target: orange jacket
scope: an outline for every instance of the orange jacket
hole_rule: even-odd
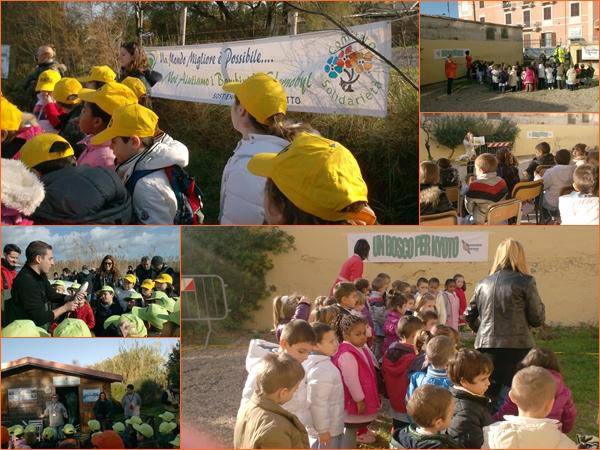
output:
[[[445,61],[445,74],[446,78],[456,78],[457,63],[450,59]]]

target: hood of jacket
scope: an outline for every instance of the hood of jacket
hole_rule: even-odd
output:
[[[156,137],[152,146],[124,162],[117,165],[116,170],[120,178],[125,182],[130,178],[132,171],[162,169],[168,167],[177,165],[183,168],[187,166],[189,162],[189,152],[187,147],[182,143],[175,140],[168,134],[164,133]]]
[[[403,356],[411,354],[416,356],[414,346],[405,343],[399,342],[395,342],[391,344],[387,351],[387,357],[391,362],[395,362]]]
[[[306,361],[303,364],[304,370],[305,368],[306,373],[322,364],[329,362],[331,363],[331,357],[321,354],[310,354]]]
[[[485,442],[491,446],[487,448],[570,448],[564,444],[570,439],[559,430],[559,421],[552,419],[535,419],[516,416],[505,416],[505,421],[496,423],[484,428]],[[573,442],[573,448],[576,448]]]
[[[442,192],[440,187],[436,185],[429,185],[422,184],[420,187],[420,202],[425,204],[429,204],[435,207],[439,203]]]
[[[250,372],[255,365],[261,361],[263,357],[270,353],[278,350],[279,346],[276,344],[265,340],[259,339],[254,339],[250,341],[250,342],[246,359],[245,365],[247,372]]]
[[[259,153],[277,153],[290,144],[290,142],[277,136],[262,134],[249,134],[249,139],[241,139],[238,143],[233,153],[236,156],[247,156],[251,157]]]
[[[16,210],[27,217],[32,214],[44,200],[45,194],[44,185],[38,178],[36,174],[31,171],[19,160],[11,160],[2,158],[1,168],[2,172],[1,183],[2,201],[2,205]]]

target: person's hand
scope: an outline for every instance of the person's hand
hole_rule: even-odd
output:
[[[79,307],[77,300],[73,300],[66,303],[65,304],[66,312],[69,312],[76,311]]]
[[[358,415],[360,415],[365,411],[366,407],[364,400],[357,402],[357,409]]]
[[[78,292],[75,296],[75,300],[82,304],[85,302],[86,298],[86,293],[82,292]]]
[[[326,432],[318,435],[319,444],[324,447],[328,446],[331,440],[331,437],[330,432]]]

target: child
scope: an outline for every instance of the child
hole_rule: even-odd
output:
[[[341,375],[336,366],[332,363],[331,358],[338,351],[338,341],[335,332],[332,327],[324,323],[317,322],[312,324],[316,337],[316,343],[314,351],[308,358],[305,364],[307,385],[307,393],[308,403],[312,419],[311,425],[308,429],[310,443],[312,448],[342,448],[342,439],[344,428],[345,413],[344,408],[344,390]]]
[[[369,295],[368,301],[370,306],[373,320],[375,340],[374,349],[375,357],[379,360],[383,354],[383,346],[385,338],[385,333],[384,328],[386,317],[386,298],[385,293],[387,285],[385,277],[376,277],[371,284],[372,289]]]
[[[162,273],[154,279],[155,286],[154,287],[155,291],[164,292],[167,296],[172,297],[174,294],[173,281],[173,277],[167,273]]]
[[[478,156],[475,161],[475,168],[476,180],[470,183],[465,198],[466,209],[472,216],[474,224],[485,224],[487,219],[487,213],[491,205],[507,198],[508,190],[506,183],[502,178],[498,177],[496,172],[498,163],[495,156],[489,153],[485,153]]]
[[[445,309],[447,313],[446,324],[456,330],[458,330],[459,319],[460,301],[459,297],[456,294],[456,284],[454,279],[450,278],[445,281],[445,289],[443,293],[444,300],[445,304]]]
[[[99,89],[107,83],[114,82],[116,81],[116,73],[109,67],[105,65],[101,66],[93,66],[90,70],[88,75],[79,79],[80,82],[84,84],[84,88],[89,89],[95,90]]]
[[[448,377],[446,369],[449,361],[455,352],[455,345],[451,338],[442,335],[431,337],[426,346],[426,357],[429,363],[426,373],[420,372],[416,372],[411,375],[407,392],[407,399],[411,397],[416,388],[426,384],[434,384],[449,389],[453,383]]]
[[[414,395],[407,401],[407,413],[415,424],[394,432],[389,448],[460,448],[459,444],[441,432],[450,426],[454,410],[453,398],[449,391],[440,387],[431,385],[424,385],[415,390]]]
[[[416,305],[415,313],[418,314],[425,311],[432,311],[437,313],[436,302],[437,295],[432,294],[428,292],[420,297]]]
[[[273,225],[294,224],[342,224],[371,225],[376,222],[376,217],[368,203],[368,190],[361,174],[360,168],[353,154],[339,143],[308,132],[301,132],[284,151],[277,154],[271,153],[259,153],[252,157],[248,163],[248,170],[256,176],[266,177],[264,205],[266,222]]]
[[[48,97],[46,105],[44,107],[44,113],[50,123],[57,131],[62,132],[69,121],[73,116],[78,116],[81,111],[81,100],[78,95],[82,88],[81,83],[74,78],[63,77],[55,85],[51,96]]]
[[[79,94],[79,98],[85,102],[79,120],[80,129],[87,135],[80,143],[85,149],[78,158],[78,165],[86,164],[93,167],[106,167],[113,170],[115,166],[115,156],[111,147],[110,138],[102,141],[95,139],[98,134],[106,130],[116,109],[121,106],[133,104],[138,100],[135,94],[127,87],[120,83],[114,82],[107,82],[99,90],[82,89]]]
[[[139,424],[133,424],[132,427],[136,432],[137,448],[143,449],[148,448],[156,448],[156,444],[153,439],[154,435],[154,430],[152,426],[146,423]]]
[[[283,405],[289,402],[294,396],[305,377],[305,371],[300,363],[290,355],[284,353],[276,354],[272,353],[265,356],[261,365],[260,372],[256,374],[256,391],[240,409],[237,418],[234,433],[234,448],[309,448],[309,442],[308,435],[304,426],[294,414],[284,408]]]
[[[459,299],[459,325],[467,324],[464,319],[464,314],[467,306],[466,291],[466,282],[462,274],[455,274],[453,278],[456,285],[456,289],[455,293]]]
[[[554,155],[551,154],[551,150],[550,145],[546,142],[542,142],[537,144],[534,150],[535,156],[530,163],[525,171],[529,181],[533,181],[534,177],[535,171],[538,165],[549,165],[553,166],[555,164],[555,160]]]
[[[436,311],[439,317],[440,323],[445,323],[447,318],[447,313],[444,299],[442,294],[439,290],[440,283],[439,278],[433,277],[429,279],[428,287],[428,291],[431,295],[435,297],[435,305]]]
[[[493,370],[493,364],[490,358],[476,350],[464,348],[458,351],[454,358],[448,362],[448,374],[453,383],[450,391],[454,399],[455,409],[451,424],[447,431],[450,437],[454,438],[463,448],[481,448],[483,441],[483,427],[492,424],[492,418],[488,409],[489,401],[485,394],[490,384],[489,378]]]
[[[440,180],[439,184],[441,188],[459,186],[460,182],[458,171],[455,167],[453,167],[450,160],[446,158],[441,158],[437,161],[438,167],[439,165]]]
[[[338,309],[338,315],[350,315],[354,309],[358,298],[358,291],[353,283],[339,283],[335,288],[334,292],[335,304]],[[344,337],[338,334],[338,339],[341,341]]]
[[[397,325],[399,321],[404,315],[406,308],[407,299],[406,296],[400,293],[395,293],[388,299],[387,308],[387,314],[384,329],[385,336],[382,349],[382,353],[385,354],[390,345],[396,341],[398,337],[397,334]]]
[[[545,71],[545,75],[547,87],[548,90],[553,90],[554,88],[554,69],[551,65],[547,64],[546,63]]]
[[[438,165],[431,161],[422,161],[419,166],[420,188],[420,215],[430,215],[444,212],[451,211],[453,208],[447,197],[445,192],[440,186],[440,169]]]
[[[55,430],[53,427],[48,426],[43,429],[42,434],[42,439],[40,443],[40,448],[44,448],[49,449],[56,448],[57,444],[57,438]]]
[[[53,287],[55,292],[61,294],[66,294],[66,285],[63,280],[58,280],[53,283]]]
[[[572,430],[577,417],[577,411],[575,407],[570,389],[566,386],[563,379],[558,361],[555,354],[552,350],[540,348],[532,348],[521,362],[520,367],[522,368],[535,366],[547,369],[553,377],[556,384],[556,392],[554,402],[552,408],[546,417],[550,419],[556,419],[559,423],[559,429],[564,433],[568,433]],[[517,406],[511,398],[507,398],[500,409],[494,416],[494,420],[503,420],[506,415],[515,415],[519,412]]]
[[[587,145],[582,143],[578,143],[571,149],[572,159],[576,166],[584,165],[586,162],[588,152],[587,151]]]
[[[45,132],[56,133],[57,131],[51,124],[45,114],[45,106],[51,101],[52,93],[57,83],[61,78],[61,75],[57,70],[50,69],[41,73],[38,78],[35,90],[37,94],[37,101],[33,109],[33,112],[39,124]]]
[[[114,301],[114,289],[110,286],[103,286],[96,294],[100,301],[98,305],[94,310],[95,322],[94,332],[96,336],[105,336],[105,331],[104,324],[105,320],[111,316],[123,314],[123,309],[119,303]]]
[[[577,166],[573,173],[573,185],[574,191],[570,194],[560,196],[558,202],[561,220],[561,225],[597,225],[599,221],[598,177],[598,167],[586,164]]]
[[[360,278],[354,281],[354,282],[356,289],[360,292],[364,294],[368,297],[371,289],[369,280],[362,278]]]
[[[412,295],[406,295],[405,314],[405,316],[413,316],[416,308],[416,305],[415,296],[411,294]]]
[[[305,297],[297,295],[293,295],[289,296],[278,296],[273,299],[273,324],[274,326],[276,339],[279,341],[284,326],[292,320],[297,319],[308,320],[310,309],[310,300]]]
[[[506,181],[508,192],[508,196],[510,197],[514,187],[520,180],[519,174],[518,163],[512,153],[509,149],[502,148],[496,153],[497,161],[498,159],[497,175]]]
[[[179,224],[177,215],[179,207],[178,200],[168,177],[181,174],[189,162],[189,151],[185,145],[175,140],[157,128],[158,116],[152,111],[136,103],[120,107],[114,111],[111,124],[102,132],[92,138],[90,142],[94,145],[109,141],[116,158],[116,171],[130,193],[137,222],[145,224]],[[199,211],[200,205],[193,205],[191,215],[195,223],[201,220]]]
[[[339,314],[339,310],[337,306],[333,305],[325,305],[323,306],[317,306],[312,312],[309,320],[311,323],[318,322],[324,323],[332,326],[335,320]]]
[[[435,310],[435,305],[431,306],[432,309],[427,309],[425,308],[420,311],[416,313],[416,318],[417,317],[422,321],[424,325],[424,329],[427,331],[431,331],[435,326],[439,324],[439,317]]]
[[[383,358],[382,367],[382,374],[385,381],[386,390],[390,403],[390,414],[393,420],[393,429],[398,430],[408,425],[409,421],[406,411],[406,404],[405,399],[408,386],[408,369],[416,357],[415,342],[418,334],[423,328],[423,323],[419,318],[406,316],[400,319],[397,325],[397,336],[399,341],[393,343],[388,349]]]
[[[417,289],[417,291],[416,300],[419,301],[422,295],[423,295],[428,292],[429,286],[429,280],[426,278],[422,277],[418,278],[416,285]]]
[[[126,310],[127,308],[128,299],[133,295],[136,294],[141,296],[134,288],[137,283],[137,277],[132,274],[128,274],[121,278],[122,284],[122,288],[116,288],[116,296],[123,309]]]
[[[342,447],[346,449],[355,448],[357,443],[357,430],[362,427],[366,427],[375,419],[380,406],[375,369],[375,361],[374,356],[366,344],[366,327],[367,323],[365,319],[352,315],[339,316],[336,324],[338,335],[342,335],[344,340],[340,345],[338,351],[332,358],[333,362],[341,372],[344,386],[344,401],[347,414]]]
[[[152,297],[153,291],[155,284],[153,280],[149,279],[145,279],[140,285],[140,293],[141,293],[144,300],[145,301],[146,301]]]
[[[224,91],[233,93],[234,101],[231,107],[231,120],[234,129],[242,135],[233,154],[229,159],[224,169],[222,177],[219,222],[226,225],[245,224],[255,224],[262,225],[265,221],[265,213],[263,205],[266,178],[253,175],[247,168],[250,159],[259,152],[276,154],[289,145],[291,140],[301,131],[307,131],[309,127],[285,119],[287,106],[285,89],[277,79],[264,73],[256,73],[242,82],[228,82],[223,87]]]
[[[566,85],[568,90],[573,91],[576,89],[577,81],[577,72],[574,66],[572,64],[568,70],[567,69],[566,76]]]
[[[538,77],[537,89],[539,90],[543,89],[546,85],[545,79],[546,75],[545,69],[545,65],[541,60],[537,65],[537,79]]]
[[[524,87],[526,91],[527,92],[531,92],[534,90],[535,82],[535,74],[532,67],[527,67],[522,73],[522,79]]]
[[[555,157],[556,161],[556,165],[546,170],[543,176],[543,184],[544,188],[543,205],[550,213],[558,213],[558,204],[560,193],[563,187],[572,185],[575,166],[570,164],[571,155],[569,151],[565,149],[557,150]]]
[[[243,390],[240,408],[238,412],[238,418],[246,404],[257,390],[257,380],[258,374],[262,369],[264,356],[276,352],[288,354],[300,363],[304,362],[312,351],[316,341],[315,332],[308,322],[296,318],[284,326],[278,345],[259,339],[251,339],[245,365],[248,375]],[[311,419],[307,404],[307,391],[306,380],[303,379],[295,394],[285,403],[284,408],[298,417],[302,424],[309,427]]]
[[[501,93],[505,93],[508,85],[509,76],[507,71],[506,66],[503,65],[500,70],[498,76],[498,83],[499,89]]]
[[[417,351],[417,356],[411,365],[408,372],[409,377],[416,372],[421,372],[426,373],[430,363],[426,358],[426,353],[424,349],[431,338],[437,336],[446,336],[452,339],[455,349],[458,348],[460,341],[460,335],[457,331],[448,326],[439,324],[437,322],[437,315],[431,311],[427,311],[419,314],[418,317],[422,320],[424,327],[418,335],[416,340],[415,347]]]
[[[508,85],[511,91],[512,92],[516,92],[518,88],[518,84],[519,78],[518,71],[516,66],[511,66],[510,70],[508,74]]]
[[[556,392],[556,383],[551,373],[547,370],[540,367],[530,366],[518,371],[512,381],[512,386],[508,394],[509,398],[518,406],[518,416],[505,416],[505,421],[495,423],[483,429],[484,439],[483,448],[577,448],[576,444],[560,431],[557,420],[547,418],[554,404]]]
[[[366,304],[366,296],[361,292],[357,289],[357,297],[355,305],[351,313],[367,320],[367,336],[369,348],[371,348],[373,343],[373,323],[371,315],[369,310]]]
[[[152,109],[151,104],[151,100],[148,94],[147,88],[143,81],[138,78],[129,76],[122,80],[121,83],[129,88],[134,92],[138,99],[138,103],[143,106],[149,109]]]
[[[499,87],[499,76],[500,74],[499,65],[493,65],[491,72],[492,86],[493,91],[497,91]]]
[[[556,68],[556,82],[558,89],[562,90],[564,88],[565,70],[564,66],[561,62]]]

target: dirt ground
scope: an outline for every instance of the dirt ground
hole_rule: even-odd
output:
[[[446,82],[421,88],[421,112],[445,112],[449,111],[472,112],[598,112],[598,80],[594,80],[592,86],[573,91],[569,91],[565,89],[545,90],[530,92],[510,92],[503,94],[491,91],[486,85],[468,84],[463,80],[457,80],[458,89],[454,90],[451,96],[446,95]]]

